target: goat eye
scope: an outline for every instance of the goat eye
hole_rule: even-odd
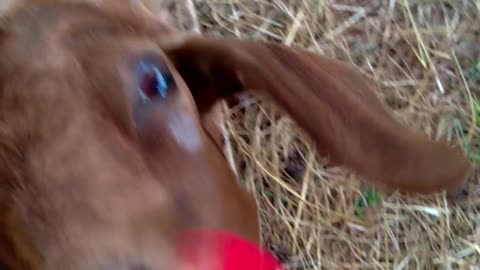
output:
[[[157,98],[166,98],[169,90],[172,88],[174,83],[172,74],[167,70],[162,68],[155,63],[144,61],[140,61],[138,68],[138,86],[140,97],[143,101],[150,101]]]

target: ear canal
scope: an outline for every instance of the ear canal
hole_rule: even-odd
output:
[[[266,94],[273,98],[315,141],[319,154],[329,156],[333,162],[350,168],[378,186],[387,189],[418,193],[426,193],[444,190],[454,190],[462,186],[469,176],[471,166],[462,151],[440,142],[430,140],[424,136],[409,129],[394,118],[375,94],[370,82],[363,77],[361,73],[344,63],[306,51],[297,50],[279,44],[234,40],[213,40],[198,38],[193,38],[176,47],[167,49],[167,53],[190,89],[200,112],[206,112],[216,100],[248,90],[261,94]]]

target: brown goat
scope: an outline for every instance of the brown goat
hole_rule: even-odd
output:
[[[408,192],[430,192],[461,187],[468,177],[470,165],[460,151],[442,143],[431,141],[399,124],[376,97],[368,81],[346,64],[311,53],[276,44],[236,40],[211,40],[200,37],[181,38],[169,27],[124,3],[97,5],[64,1],[39,0],[22,3],[5,15],[0,26],[0,230],[0,261],[11,269],[100,269],[179,269],[172,246],[174,233],[189,228],[213,228],[231,232],[258,243],[259,231],[256,203],[238,184],[220,148],[214,125],[202,125],[203,119],[219,99],[246,91],[269,95],[291,115],[316,142],[319,153],[358,172],[380,186]]]

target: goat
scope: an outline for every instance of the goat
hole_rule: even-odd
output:
[[[215,125],[207,124],[208,114],[220,99],[250,91],[272,97],[315,141],[319,154],[329,156],[332,161],[350,168],[385,189],[423,193],[460,188],[468,178],[471,166],[460,150],[441,142],[432,141],[400,124],[375,95],[372,84],[353,68],[342,62],[313,53],[274,43],[227,39],[210,39],[199,36],[183,37],[172,28],[148,16],[124,2],[97,4],[69,1],[24,1],[11,9],[2,19],[0,29],[0,261],[11,269],[73,269],[188,269],[176,260],[175,237],[183,231],[207,228],[233,233],[252,243],[260,243],[259,221],[255,199],[239,185],[223,154]]]

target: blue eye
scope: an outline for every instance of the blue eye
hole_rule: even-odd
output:
[[[143,101],[150,101],[157,98],[166,98],[169,90],[173,85],[174,83],[172,74],[168,70],[160,68],[160,66],[150,61],[140,61],[138,65],[138,85],[140,97]]]

